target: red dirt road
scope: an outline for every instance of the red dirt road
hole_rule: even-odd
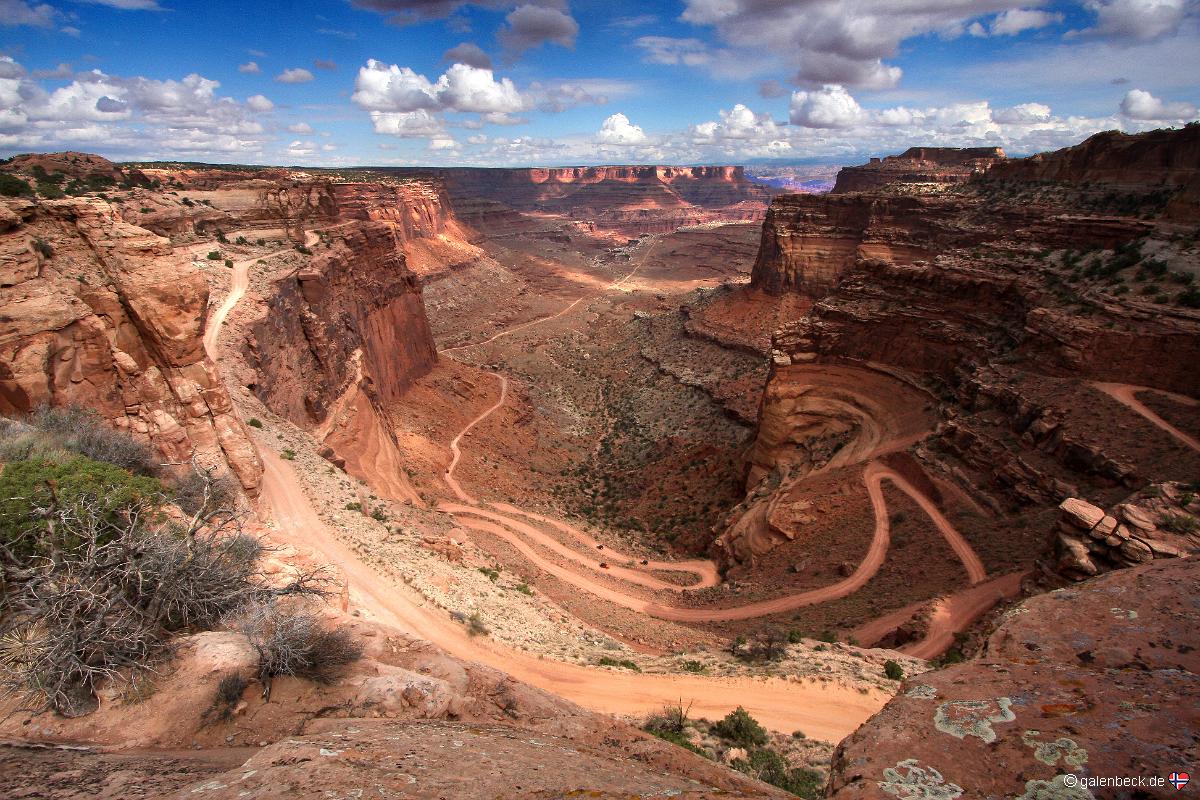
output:
[[[1169,423],[1137,399],[1136,394],[1142,391],[1152,391],[1147,387],[1116,383],[1094,382],[1093,386],[1129,408],[1191,449],[1200,452],[1200,442]],[[1198,401],[1185,396],[1167,392],[1160,392],[1185,405],[1196,405]]]

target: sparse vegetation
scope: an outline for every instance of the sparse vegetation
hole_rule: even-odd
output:
[[[242,517],[231,508],[219,481],[194,465],[190,480],[152,463],[148,449],[121,432],[107,429],[95,415],[75,409],[46,409],[32,416],[28,423],[7,423],[0,431],[0,495],[3,499],[0,545],[0,659],[5,664],[0,689],[27,708],[84,714],[96,706],[95,685],[102,680],[124,680],[145,696],[144,678],[157,662],[170,656],[170,638],[178,632],[210,629],[235,610],[280,596],[300,597],[323,594],[320,571],[302,572],[285,584],[272,583],[257,568],[264,549],[258,539],[241,532]],[[186,512],[186,517],[164,513],[174,498]]]
[[[330,627],[315,614],[293,602],[285,604],[273,598],[242,607],[233,621],[232,627],[246,636],[258,655],[258,676],[264,687],[264,694],[269,697],[271,679],[281,676],[295,676],[326,684],[331,683],[348,665],[362,657],[362,646],[345,626]]]
[[[607,656],[601,656],[597,663],[601,666],[606,666],[617,667],[637,672],[641,672],[641,668],[636,663],[631,660],[625,659],[617,659]]]
[[[249,685],[249,681],[239,673],[233,672],[222,676],[218,682],[211,705],[202,716],[202,724],[209,725],[227,721],[232,718],[245,690]]]
[[[884,673],[886,678],[890,680],[897,681],[903,680],[904,676],[903,668],[895,661],[888,659],[884,665]]]
[[[293,449],[289,448],[284,448],[280,455],[282,459],[291,461],[295,459],[296,453]]]
[[[221,253],[215,250],[209,252],[206,257],[208,260],[212,260],[214,261],[222,259]]]
[[[254,428],[259,429],[263,429],[263,423],[259,419],[255,418],[251,418],[247,421],[247,425]]]
[[[769,737],[766,731],[743,707],[739,706],[712,727],[712,732],[722,738],[745,748],[760,747],[768,743]]]
[[[1183,513],[1168,513],[1163,515],[1161,523],[1162,528],[1173,533],[1184,535],[1192,534],[1200,530],[1200,523],[1194,515]]]

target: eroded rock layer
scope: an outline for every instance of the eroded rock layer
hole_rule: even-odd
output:
[[[115,425],[152,441],[169,461],[186,462],[195,455],[205,467],[231,468],[247,492],[256,494],[262,467],[215,368],[203,349],[202,337],[207,316],[209,288],[202,274],[164,238],[122,221],[108,203],[95,198],[43,202],[11,201],[0,207],[0,392],[0,413],[25,413],[43,404],[93,407]]]
[[[839,171],[832,193],[841,194],[852,192],[875,191],[897,184],[951,184],[964,182],[986,171],[1006,158],[1003,148],[996,147],[958,148],[933,147],[913,147],[899,155],[882,158],[872,158],[868,164],[855,167],[846,167]]]

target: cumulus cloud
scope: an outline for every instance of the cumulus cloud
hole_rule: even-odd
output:
[[[420,138],[442,135],[446,129],[442,120],[423,108],[410,112],[370,112],[375,132],[405,138]]]
[[[44,28],[53,27],[58,14],[55,8],[47,4],[32,5],[22,0],[0,0],[0,25],[9,26],[28,26]]]
[[[791,153],[792,147],[783,134],[782,129],[774,122],[769,114],[758,114],[742,104],[736,104],[729,110],[719,110],[718,120],[705,122],[692,126],[689,132],[690,143],[700,147],[714,146],[725,153],[738,155],[742,157],[781,156]]]
[[[1028,125],[1044,123],[1051,119],[1051,107],[1041,103],[1031,102],[1007,108],[996,109],[992,113],[992,117],[995,122],[1003,124],[1022,125]]]
[[[111,76],[97,70],[76,74],[69,83],[49,91],[10,57],[0,57],[0,149],[84,148],[141,155],[254,153],[260,150],[267,137],[262,126],[253,116],[264,109],[264,97],[257,96],[244,103],[217,94],[220,83],[194,73],[177,80]]]
[[[448,50],[443,55],[443,60],[448,62],[465,64],[469,66],[481,69],[491,69],[493,65],[490,57],[476,43],[464,42]]]
[[[514,54],[519,54],[538,47],[548,42],[567,48],[573,48],[579,31],[579,25],[572,16],[557,8],[528,4],[519,6],[506,16],[506,24],[497,32],[497,38],[507,51]]]
[[[887,0],[847,0],[843,2],[783,2],[779,0],[685,0],[684,22],[713,28],[722,42],[746,58],[756,58],[764,49],[792,66],[794,83],[815,89],[827,84],[880,89],[896,85],[902,75],[900,69],[885,62],[896,55],[903,40],[923,35],[957,36],[981,17],[1001,15],[991,23],[999,35],[1036,22],[1048,22],[1053,15],[1042,17],[1036,7],[1045,5],[1047,0],[926,0],[922,2],[891,2]],[[987,33],[987,28],[980,25],[975,30]],[[1135,0],[1109,0],[1113,2],[1131,2]]]
[[[1087,0],[1083,6],[1096,15],[1096,26],[1082,32],[1087,35],[1098,35],[1137,41],[1153,41],[1177,32],[1184,19],[1189,13],[1189,0]]]
[[[266,112],[271,111],[274,107],[274,103],[262,94],[256,94],[247,98],[246,105],[255,112]]]
[[[314,129],[308,123],[303,122],[290,125],[287,128],[290,132],[302,135],[308,135],[312,134]]]
[[[599,130],[595,136],[596,141],[602,144],[620,146],[640,145],[647,141],[647,137],[642,128],[631,123],[627,116],[621,113],[615,113],[604,120]]]
[[[261,70],[258,64],[254,61],[250,61],[239,65],[237,69],[240,73],[253,74],[258,74]]]
[[[1121,114],[1132,120],[1163,121],[1189,121],[1196,118],[1198,111],[1195,105],[1184,102],[1170,102],[1164,101],[1148,92],[1140,89],[1133,89],[1126,94],[1120,105]]]
[[[454,63],[435,83],[410,68],[369,60],[359,71],[351,101],[370,112],[405,113],[418,110],[487,113],[507,113],[521,111],[526,107],[526,101],[509,78],[496,80],[492,71]]]
[[[314,75],[308,70],[301,68],[291,68],[284,71],[274,78],[278,82],[289,84],[297,84],[310,82],[314,80]]]
[[[793,124],[811,128],[843,128],[853,126],[863,118],[864,112],[858,103],[842,85],[832,84],[813,91],[795,91],[791,98],[789,117]]]

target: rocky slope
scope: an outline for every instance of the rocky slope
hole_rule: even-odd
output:
[[[201,272],[166,239],[123,221],[107,202],[97,199],[67,199],[37,202],[14,200],[0,205],[0,397],[0,413],[24,413],[42,404],[76,404],[96,409],[116,426],[151,440],[169,461],[185,462],[195,455],[205,467],[232,470],[248,494],[256,494],[262,467],[214,365],[205,352],[202,340],[210,290]]]
[[[952,184],[964,182],[987,171],[997,164],[1004,162],[1006,155],[1001,147],[958,148],[929,147],[913,147],[899,155],[871,159],[868,164],[855,167],[845,167],[838,173],[832,194],[878,191],[888,186],[902,191],[905,184]]]

